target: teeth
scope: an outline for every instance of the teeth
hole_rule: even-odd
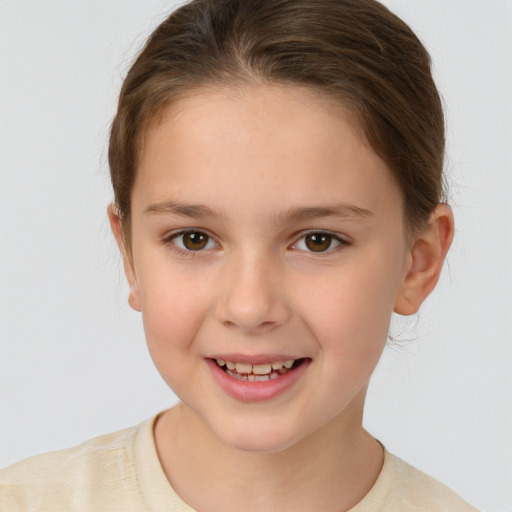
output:
[[[272,365],[270,364],[263,364],[259,365],[253,365],[252,368],[252,372],[256,375],[266,375],[270,373],[272,369]]]
[[[257,381],[261,382],[270,380],[271,379],[277,378],[278,376],[274,374],[261,376],[252,374],[246,375],[242,375],[228,370],[227,373],[231,376],[239,380],[244,380],[253,382]]]
[[[252,365],[248,364],[238,363],[237,362],[235,366],[236,368],[237,373],[248,374],[252,372]]]
[[[253,365],[242,363],[236,363],[232,361],[227,361],[221,358],[217,358],[216,361],[220,367],[226,367],[228,373],[233,376],[243,380],[256,381],[263,381],[277,378],[281,375],[283,375],[292,368],[295,360],[277,361],[269,363]]]

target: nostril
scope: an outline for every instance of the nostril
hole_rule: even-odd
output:
[[[266,332],[274,328],[280,322],[271,320],[265,320],[260,322],[256,320],[252,320],[252,322],[250,318],[242,318],[240,317],[235,320],[227,319],[221,321],[223,325],[228,328],[236,328],[240,329],[245,332],[256,332],[261,333]]]

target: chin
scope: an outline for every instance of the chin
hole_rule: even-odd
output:
[[[279,425],[274,421],[269,420],[265,422],[260,421],[252,422],[250,425],[242,424],[228,426],[220,426],[216,433],[217,437],[225,446],[243,451],[257,453],[279,453],[289,448],[298,442],[301,438],[298,432],[291,432],[283,425]]]
[[[254,453],[268,454],[275,453],[279,453],[284,451],[295,443],[288,439],[284,439],[280,437],[274,437],[270,438],[261,435],[257,436],[245,436],[240,436],[234,439],[221,439],[222,442],[229,447],[237,450]]]

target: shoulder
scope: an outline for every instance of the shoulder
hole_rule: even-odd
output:
[[[393,468],[394,478],[394,483],[392,491],[398,499],[407,502],[421,510],[425,510],[425,506],[428,505],[430,511],[444,511],[449,510],[455,512],[478,512],[448,487],[432,477],[422,472],[394,455],[389,454],[390,464]]]
[[[118,489],[117,493],[122,497],[130,494],[131,488],[136,488],[136,478],[133,448],[137,430],[148,425],[144,424],[99,437],[72,448],[36,456],[17,463],[0,471],[0,501],[3,510],[9,511],[28,510],[80,510],[93,502],[111,503],[113,489]],[[127,503],[124,497],[120,502]]]
[[[388,511],[405,510],[409,512],[479,512],[449,488],[432,477],[424,473],[392,454],[386,451],[384,465],[376,483],[367,496],[350,512],[366,512],[370,510]]]

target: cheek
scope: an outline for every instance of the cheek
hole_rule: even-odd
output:
[[[376,363],[386,341],[395,300],[400,281],[401,272],[400,253],[392,250],[386,260],[386,252],[381,250],[360,259],[355,258],[355,264],[334,268],[329,272],[298,284],[295,296],[303,298],[299,307],[308,326],[315,334],[319,344],[334,357],[353,362],[367,358],[371,364]]]
[[[167,268],[162,268],[152,265],[149,274],[140,275],[139,284],[143,321],[148,347],[157,367],[162,360],[167,364],[178,362],[183,357],[183,364],[195,336],[201,325],[208,309],[206,290],[196,281],[178,273],[173,273]]]
[[[387,292],[386,286],[381,286],[368,274],[360,277],[353,275],[349,278],[337,276],[317,288],[314,294],[309,294],[307,304],[302,305],[307,311],[303,316],[309,331],[313,333],[317,343],[317,358],[323,370],[324,381],[321,385],[326,392],[332,394],[331,400],[334,408],[347,403],[366,386],[380,358],[386,344],[392,309],[392,301],[383,299]],[[331,392],[338,389],[337,393]]]

